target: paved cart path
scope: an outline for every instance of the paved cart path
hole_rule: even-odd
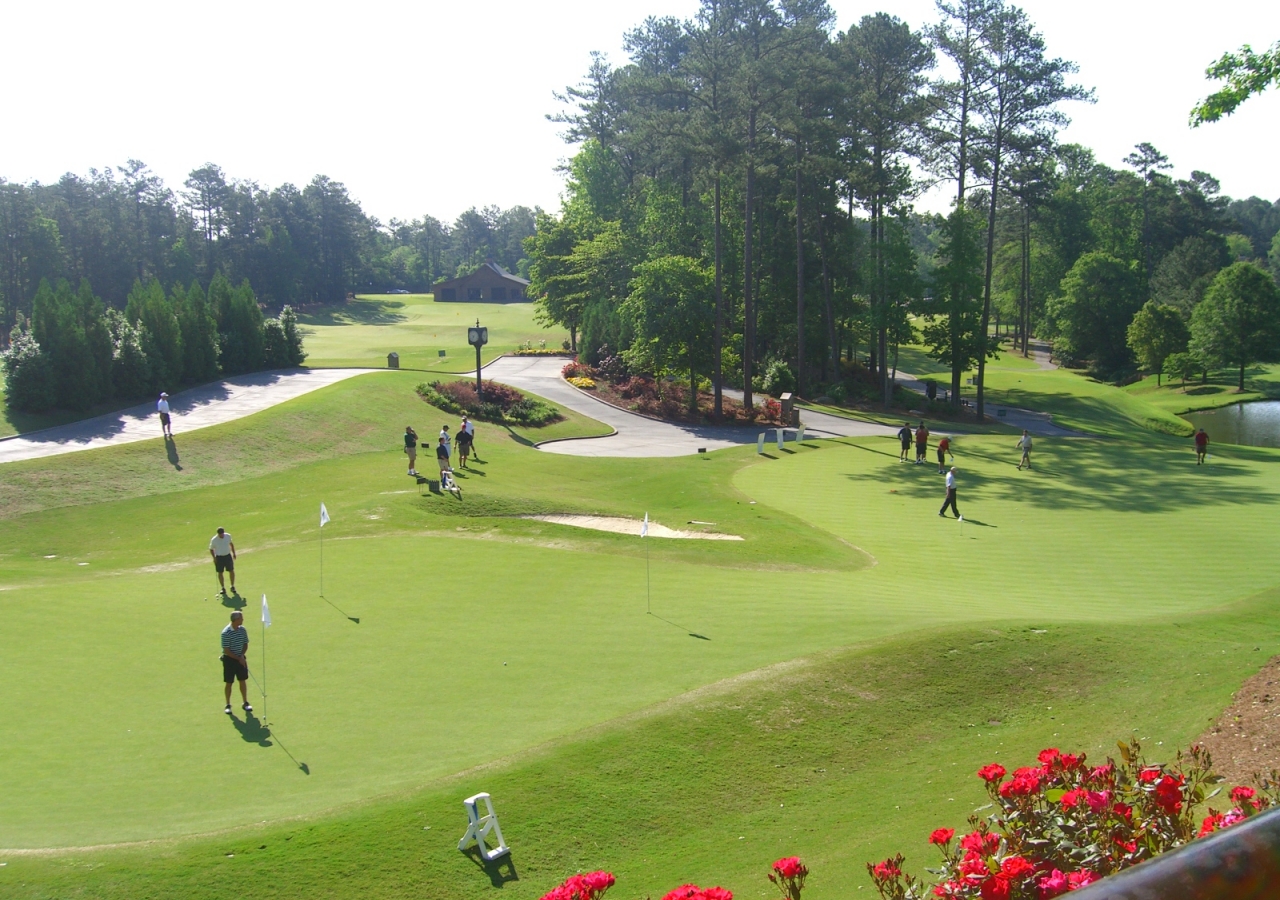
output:
[[[294,369],[263,372],[231,378],[178,393],[169,398],[174,434],[178,436],[195,430],[236,420],[354,376],[377,370],[352,368],[348,369]],[[142,405],[69,424],[0,440],[0,464],[152,439],[162,437],[154,400]]]

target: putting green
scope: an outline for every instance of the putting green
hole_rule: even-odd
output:
[[[489,342],[482,351],[485,363],[530,341],[533,347],[559,348],[569,334],[559,329],[547,329],[534,321],[534,303],[437,303],[431,294],[409,295],[360,295],[356,300],[300,314],[308,367],[385,366],[389,352],[400,353],[400,367],[458,373],[474,371],[475,351],[467,342],[467,328],[478,320],[489,329]]]
[[[23,723],[0,739],[0,762],[11,777],[0,803],[0,847],[59,846],[180,835],[309,813],[392,793],[598,725],[713,681],[802,655],[931,627],[989,621],[1139,623],[1219,606],[1276,584],[1280,563],[1242,543],[1241,533],[1266,534],[1280,524],[1274,451],[1236,447],[1200,470],[1175,439],[1040,441],[1033,472],[1018,472],[1008,436],[963,437],[956,443],[965,525],[936,517],[942,481],[931,466],[902,465],[889,439],[814,442],[770,460],[747,448],[672,460],[577,459],[538,453],[488,427],[479,436],[484,463],[463,481],[464,498],[421,496],[392,450],[313,459],[280,430],[306,409],[321,419],[354,405],[360,411],[418,409],[408,374],[358,378],[189,441],[188,464],[221,459],[278,459],[285,469],[152,496],[149,481],[122,479],[123,499],[18,515],[5,530],[0,571],[8,613],[6,721]],[[228,610],[217,601],[204,545],[219,523],[231,530],[242,552],[240,584],[249,605],[255,673],[261,672],[258,596],[268,593],[275,623],[267,635],[270,738],[253,724],[236,726],[222,714],[216,640]],[[661,542],[510,519],[527,510],[643,514],[675,526],[693,518],[745,537],[743,542]],[[115,467],[155,449],[148,443],[78,456],[80,468]],[[319,597],[318,503],[323,499],[334,519],[325,530],[325,597]],[[653,615],[645,615],[645,550],[651,555]]]

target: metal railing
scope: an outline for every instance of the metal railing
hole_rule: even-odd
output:
[[[1280,900],[1280,811],[1278,807],[1139,865],[1109,877],[1068,895],[1073,900]]]

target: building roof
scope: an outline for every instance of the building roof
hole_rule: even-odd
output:
[[[489,261],[485,263],[475,271],[463,276],[438,282],[434,285],[433,289],[442,287],[460,285],[482,273],[487,269],[504,279],[522,287],[527,287],[531,282],[512,274],[494,262]]]

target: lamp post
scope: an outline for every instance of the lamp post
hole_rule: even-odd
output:
[[[468,343],[475,347],[476,353],[476,392],[478,401],[482,399],[481,364],[481,349],[488,341],[487,327],[480,326],[478,317],[475,326],[468,328]]]

